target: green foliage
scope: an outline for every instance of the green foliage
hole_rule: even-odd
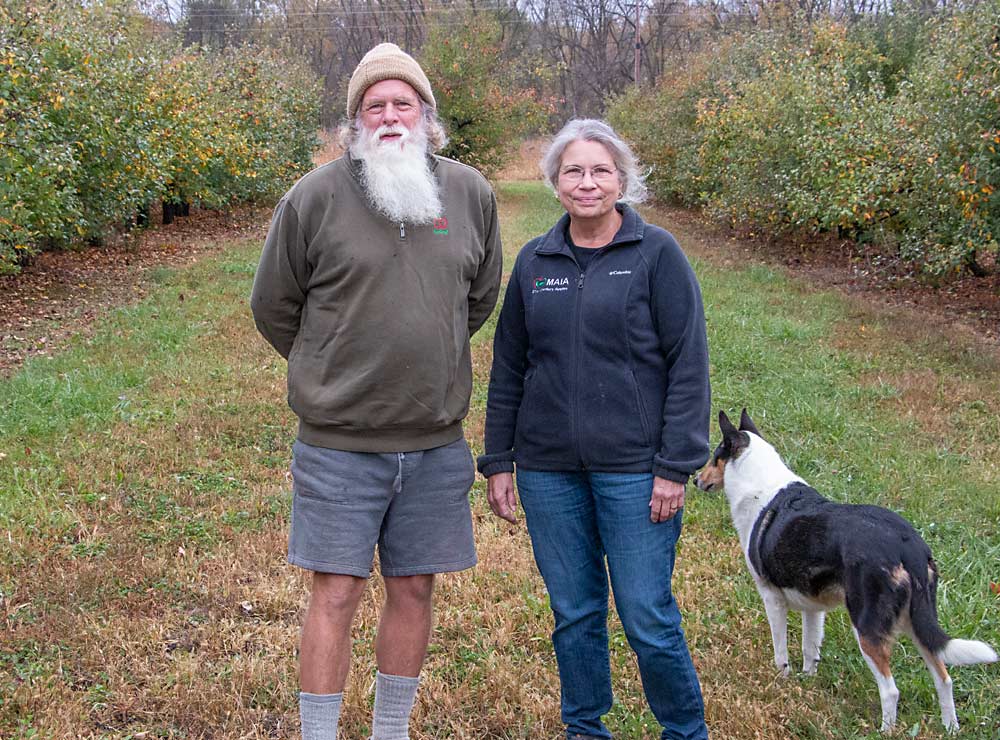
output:
[[[704,133],[697,125],[697,102],[712,90],[715,82],[711,74],[723,66],[705,56],[693,56],[683,65],[671,69],[653,91],[632,87],[611,102],[607,115],[609,123],[619,132],[629,138],[650,173],[647,183],[657,198],[689,205],[698,204],[698,194],[703,188],[704,175],[698,156]]]
[[[450,141],[441,153],[478,169],[489,177],[501,168],[524,134],[539,127],[550,112],[550,106],[541,100],[533,88],[518,85],[524,73],[505,59],[501,26],[494,18],[484,13],[469,13],[461,27],[462,34],[454,34],[454,24],[432,26],[422,52],[420,62],[428,76],[437,101],[439,114],[446,127]],[[542,75],[543,71],[535,70],[531,74]],[[522,58],[521,65],[530,63]]]
[[[277,58],[269,51],[246,47],[213,54],[184,53],[154,38],[148,24],[128,0],[108,0],[87,5],[61,0],[41,6],[19,0],[11,0],[0,8],[0,274],[15,272],[26,257],[42,248],[68,245],[81,239],[98,240],[112,226],[131,223],[137,212],[158,199],[218,207],[282,190],[295,175],[309,168],[318,114],[318,91],[312,77],[299,66]]]
[[[1000,135],[1000,2],[992,0],[930,28],[927,54],[919,61],[901,90],[898,106],[899,126],[904,135],[906,157],[913,190],[899,203],[901,221],[905,224],[904,254],[924,260],[935,274],[974,265],[980,255],[1000,251]]]
[[[612,101],[608,118],[635,143],[642,158],[654,167],[649,182],[657,195],[690,204],[701,204],[726,221],[746,223],[773,233],[787,230],[834,231],[861,240],[880,240],[933,273],[979,266],[977,259],[1000,250],[1000,197],[995,193],[1000,179],[1000,51],[1000,0],[989,0],[954,15],[925,21],[910,13],[850,27],[824,20],[799,29],[755,32],[730,39],[703,55],[695,55],[662,80],[654,91],[631,92]]]
[[[762,223],[780,229],[789,227],[823,231],[837,228],[853,232],[887,212],[889,198],[898,188],[898,174],[882,133],[887,129],[880,115],[885,107],[879,104],[884,96],[875,72],[880,59],[874,48],[856,43],[841,25],[817,25],[808,38],[796,46],[777,36],[756,60],[762,72],[739,82],[738,86],[720,85],[720,95],[700,103],[698,125],[706,133],[698,158],[710,178],[703,198],[710,209],[731,219]]]
[[[146,108],[159,125],[155,131],[157,170],[164,179],[164,197],[173,202],[195,200],[213,208],[270,194],[287,187],[289,181],[309,168],[315,143],[318,91],[304,70],[275,56],[269,49],[229,48],[213,55],[175,55],[160,69],[160,77],[146,95]]]

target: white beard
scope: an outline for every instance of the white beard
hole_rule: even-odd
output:
[[[427,156],[427,138],[422,122],[411,131],[402,126],[383,126],[371,132],[362,126],[356,141],[350,147],[350,154],[361,162],[361,178],[363,187],[376,209],[393,222],[404,222],[414,224],[428,224],[441,215],[442,209],[438,185]],[[380,142],[380,137],[388,133],[398,133],[402,136],[396,141]]]

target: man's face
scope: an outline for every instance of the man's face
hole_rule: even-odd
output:
[[[428,143],[420,98],[412,86],[400,80],[386,80],[370,86],[363,95],[355,125],[359,127],[355,140],[350,147],[351,156],[361,162],[362,185],[375,208],[392,221],[429,225],[442,211],[438,182],[430,165]]]
[[[419,124],[421,117],[421,105],[419,96],[412,86],[401,80],[389,79],[373,84],[365,92],[359,109],[363,126],[370,134],[378,132],[378,144],[399,143],[403,135],[400,126],[409,133]]]

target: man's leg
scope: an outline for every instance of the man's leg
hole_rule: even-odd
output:
[[[342,694],[350,667],[351,649],[351,627],[354,615],[366,585],[366,579],[353,576],[314,572],[309,606],[302,630],[300,652],[300,711],[303,740],[335,740]]]
[[[431,630],[434,576],[429,574],[397,577],[385,577],[386,600],[381,616],[375,647],[378,669],[372,735],[373,740],[407,740],[409,723],[419,681],[419,673],[425,658]]]
[[[386,600],[380,621],[375,646],[378,669],[384,674],[411,677],[418,676],[425,657],[431,630],[432,618],[434,575],[428,574],[399,577],[385,577]]]
[[[378,542],[380,569],[385,581],[386,597],[375,646],[378,667],[372,737],[376,740],[407,740],[410,717],[430,636],[432,620],[434,573],[451,572],[472,567],[476,562],[471,513],[468,495],[475,473],[470,451],[463,438],[450,444],[427,450],[397,454],[397,476],[393,487],[395,492],[385,518]]]

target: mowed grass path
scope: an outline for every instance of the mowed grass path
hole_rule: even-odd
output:
[[[288,494],[287,461],[296,426],[284,402],[284,364],[256,334],[245,303],[261,244],[228,242],[189,268],[157,272],[158,286],[144,303],[114,312],[91,334],[54,359],[32,361],[0,390],[0,738],[286,738],[297,733],[296,643],[305,590],[304,574],[284,563]],[[934,549],[942,575],[938,604],[947,631],[1000,644],[1000,597],[990,589],[1000,578],[1000,361],[972,343],[924,332],[918,318],[884,314],[805,287],[764,266],[726,264],[703,234],[676,230],[702,281],[710,330],[714,407],[737,413],[744,404],[796,471],[835,499],[890,505],[911,519]],[[876,687],[858,652],[843,612],[832,616],[818,677],[777,679],[762,606],[747,575],[723,497],[690,492],[675,581],[689,642],[701,675],[712,735],[720,740],[876,737],[879,715]],[[479,480],[472,494],[481,564],[474,570],[440,578],[434,635],[413,724],[412,738],[558,738],[561,733],[550,617],[523,525],[509,526],[490,515]],[[368,735],[373,674],[372,649],[380,585],[374,577],[355,630],[356,659],[346,697],[341,736],[354,740]],[[932,684],[914,648],[904,641],[895,652],[894,668],[901,695],[899,737],[942,738]],[[995,740],[1000,733],[1000,667],[956,668],[953,673],[962,737]],[[561,210],[538,183],[503,183],[499,188],[508,271],[520,244],[549,227]],[[657,738],[656,724],[645,709],[635,665],[617,621],[611,620],[616,703],[607,721],[620,739]],[[480,450],[493,323],[473,339],[477,383],[466,431],[474,451]],[[790,634],[793,659],[799,660],[797,619]]]

